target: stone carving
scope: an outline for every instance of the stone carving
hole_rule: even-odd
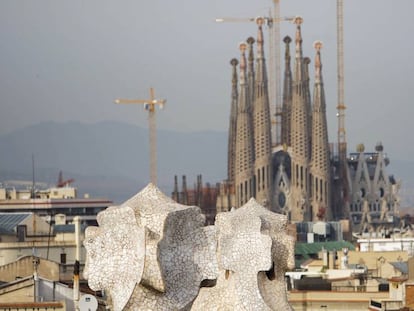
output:
[[[84,245],[87,251],[87,257],[85,267],[83,274],[88,280],[89,287],[94,290],[104,290],[108,292],[112,299],[114,310],[121,310],[128,301],[134,289],[136,284],[140,282],[144,267],[145,245],[145,231],[136,224],[134,213],[132,209],[128,207],[120,208],[108,208],[105,212],[99,213],[97,219],[99,227],[88,227],[85,232],[85,236]]]
[[[120,206],[109,208],[98,215],[98,227],[89,227],[86,232],[85,245],[87,252],[87,261],[84,274],[93,290],[105,289],[112,299],[113,310],[288,310],[292,310],[287,302],[284,272],[294,265],[293,238],[286,235],[286,216],[271,212],[260,205],[253,199],[239,209],[217,215],[215,226],[204,227],[204,217],[198,207],[181,205],[164,195],[154,185],[149,184],[146,188]],[[203,280],[211,280],[210,287],[203,287]]]
[[[294,268],[294,239],[286,234],[287,217],[283,215],[271,212],[257,203],[253,198],[240,208],[227,213],[221,213],[216,216],[216,223],[217,253],[219,269],[219,274],[216,286],[209,288],[201,288],[200,292],[193,305],[193,310],[293,310],[287,301],[285,279],[284,281],[285,270]]]

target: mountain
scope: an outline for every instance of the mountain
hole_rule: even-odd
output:
[[[44,122],[0,136],[0,181],[15,179],[32,180],[32,155],[33,155],[36,180],[52,184],[56,183],[59,171],[63,170],[64,178],[75,178],[75,186],[94,195],[103,195],[115,201],[126,199],[144,187],[149,182],[149,153],[148,130],[124,123],[105,121],[94,124],[71,122],[66,123]],[[198,174],[203,175],[203,182],[214,184],[225,178],[226,166],[227,133],[214,131],[184,132],[157,130],[158,186],[167,194],[171,193],[174,182],[174,175],[178,175],[181,188],[181,176],[186,174],[188,187],[192,187]]]
[[[35,180],[52,185],[56,183],[59,173],[62,169],[65,178],[73,178],[80,194],[88,193],[92,196],[102,196],[119,203],[129,198],[143,188],[149,182],[149,149],[147,129],[124,123],[107,121],[94,124],[71,122],[66,123],[44,122],[0,136],[0,182],[11,180],[32,180],[32,154],[34,159]],[[203,176],[203,182],[217,183],[226,178],[227,133],[213,131],[185,132],[157,130],[158,174],[158,187],[169,196],[173,188],[175,174],[179,177],[179,185],[181,189],[181,176],[186,174],[188,187],[192,188],[199,173]],[[412,211],[414,206],[414,161],[399,160],[389,149],[390,164],[386,171],[402,181],[401,194],[401,207]]]

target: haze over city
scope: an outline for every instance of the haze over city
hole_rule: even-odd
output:
[[[6,0],[0,2],[1,96],[0,135],[30,125],[49,120],[64,122],[73,120],[90,123],[106,120],[114,120],[147,127],[147,115],[141,107],[114,105],[113,100],[119,97],[144,99],[149,97],[149,87],[155,87],[156,98],[167,98],[166,109],[157,114],[157,128],[184,131],[214,130],[227,131],[229,118],[231,78],[230,58],[239,57],[238,44],[257,32],[255,23],[215,23],[216,17],[251,17],[267,15],[272,5],[271,0],[251,1],[130,1],[115,2],[109,1],[18,1]],[[414,148],[409,139],[412,129],[412,80],[414,43],[411,39],[411,14],[414,4],[408,0],[391,1],[379,0],[348,0],[344,2],[345,92],[347,140],[351,152],[360,141],[371,151],[379,140],[391,158],[408,161],[414,157]],[[337,130],[336,109],[337,102],[336,31],[336,0],[281,0],[281,16],[303,16],[304,22],[302,29],[305,56],[311,57],[311,78],[313,82],[313,41],[323,41],[322,57],[330,141],[336,141]],[[281,37],[294,35],[295,26],[284,21],[281,25]]]
[[[414,41],[412,38],[414,0],[0,0],[0,310],[414,310],[414,145],[412,144],[413,105]],[[269,53],[269,25],[260,25],[272,13],[274,4],[280,2],[280,42],[274,41],[281,59],[280,114],[274,114],[275,107],[272,61],[276,55]],[[342,78],[343,66],[337,66],[337,39],[344,35],[345,100],[338,103],[338,76]],[[157,135],[148,135],[148,110],[156,106]],[[149,101],[155,88],[155,99],[167,99],[162,112],[155,103]],[[147,105],[120,105],[131,99]],[[231,18],[250,18],[250,22],[230,22]],[[292,40],[288,49],[283,40],[288,34]],[[279,139],[271,139],[277,127]]]

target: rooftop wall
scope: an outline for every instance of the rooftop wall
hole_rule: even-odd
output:
[[[16,261],[0,267],[0,281],[7,282],[12,282],[18,278],[22,278],[33,275],[34,270],[34,266],[33,261],[36,257],[30,256],[21,258]],[[59,281],[59,264],[55,262],[50,261],[40,258],[38,268],[38,275],[44,278],[55,281]]]

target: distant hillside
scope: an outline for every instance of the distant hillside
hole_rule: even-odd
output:
[[[123,123],[106,121],[94,124],[87,124],[76,122],[63,123],[45,122],[0,136],[0,182],[13,179],[32,180],[32,154],[34,155],[36,180],[52,185],[56,183],[59,171],[62,170],[65,178],[74,178],[80,194],[89,193],[93,196],[103,196],[118,202],[125,200],[143,188],[149,182],[149,156],[148,133],[146,129]],[[188,187],[193,187],[197,174],[202,174],[204,182],[216,183],[226,178],[227,154],[227,133],[210,131],[196,132],[181,132],[158,130],[157,135],[158,157],[158,186],[168,195],[172,192],[174,175],[179,175],[179,184],[181,188],[181,176],[186,174]],[[396,179],[402,181],[401,195],[402,199],[401,206],[414,211],[414,162],[397,160],[391,149],[388,153],[391,163],[386,172],[394,175]]]
[[[93,195],[105,195],[111,199],[118,200],[129,193],[134,194],[149,182],[149,154],[148,133],[146,129],[123,123],[106,121],[94,124],[87,124],[75,122],[61,123],[45,122],[18,130],[0,137],[0,181],[15,179],[31,179],[32,171],[32,154],[34,155],[36,180],[54,184],[57,180],[59,170],[63,171],[65,177],[76,179],[75,185],[82,191],[89,192]],[[227,134],[223,132],[206,131],[190,133],[158,130],[157,134],[158,158],[158,186],[168,194],[172,189],[175,175],[179,176],[181,183],[181,175],[187,175],[189,188],[195,182],[197,174],[202,174],[204,182],[216,183],[222,180],[226,173],[226,162]]]

